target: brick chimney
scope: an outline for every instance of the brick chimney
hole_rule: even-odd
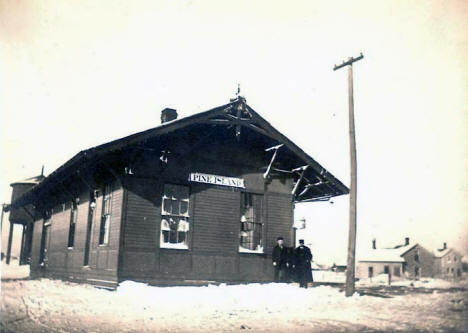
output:
[[[375,249],[376,249],[376,239],[373,239],[372,242],[372,248]]]
[[[410,239],[411,238],[407,237],[405,239],[405,246],[408,246],[410,243]]]
[[[171,108],[166,108],[161,111],[161,124],[177,119],[177,117],[178,115],[176,110]]]

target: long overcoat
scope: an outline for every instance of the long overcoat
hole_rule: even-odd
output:
[[[306,245],[301,245],[295,249],[295,270],[297,279],[299,280],[303,279],[308,282],[313,282],[312,272],[311,265],[312,255],[310,250]]]

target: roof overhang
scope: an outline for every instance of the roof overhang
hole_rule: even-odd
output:
[[[249,106],[245,103],[245,99],[241,97],[229,103],[197,114],[164,123],[159,126],[106,143],[80,152],[73,157],[24,194],[11,203],[8,209],[19,207],[29,204],[33,204],[35,200],[49,188],[54,186],[58,182],[78,172],[91,163],[104,159],[114,152],[125,149],[149,140],[167,135],[181,129],[185,129],[193,125],[207,123],[214,125],[226,125],[236,128],[236,136],[243,128],[268,138],[272,146],[281,145],[289,154],[293,154],[297,159],[296,167],[289,170],[282,170],[290,173],[296,182],[294,197],[294,202],[323,201],[333,197],[349,193],[349,189],[311,157],[295,144],[272,126]]]

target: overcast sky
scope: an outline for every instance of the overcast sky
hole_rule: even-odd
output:
[[[358,250],[369,246],[373,237],[379,246],[391,246],[402,242],[405,236],[432,249],[445,242],[468,254],[468,3],[464,1],[159,1],[4,1],[0,3],[0,159],[0,202],[10,202],[10,182],[39,174],[43,163],[47,175],[79,151],[159,124],[159,111],[165,107],[175,107],[182,117],[229,102],[240,82],[241,93],[252,107],[342,181],[349,185],[349,163],[346,70],[332,71],[334,64],[363,51],[365,58],[354,65],[358,174]],[[308,224],[305,236],[319,262],[345,261],[348,227],[348,195],[329,202],[296,205],[296,218],[306,216]],[[8,228],[3,228],[3,241]]]

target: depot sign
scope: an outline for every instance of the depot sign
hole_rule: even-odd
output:
[[[239,178],[229,177],[199,173],[190,173],[189,177],[189,181],[192,182],[204,183],[209,184],[225,186],[236,187],[241,188],[245,188],[244,179]]]

